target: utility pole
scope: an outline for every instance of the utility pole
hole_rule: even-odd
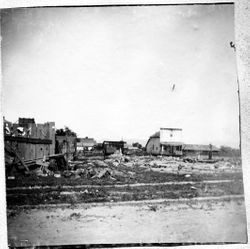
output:
[[[237,64],[237,60],[236,63],[236,72],[237,80],[237,84],[238,90],[237,88],[238,95],[239,111],[239,144],[240,152],[240,156],[242,155],[241,152],[241,109],[240,94],[240,87],[238,75]],[[236,48],[235,44],[231,41],[230,43],[230,47],[234,49],[235,55],[236,57]]]

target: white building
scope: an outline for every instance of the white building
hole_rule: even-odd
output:
[[[155,155],[162,155],[177,156],[181,156],[182,154],[182,148],[183,144],[182,139],[182,129],[178,128],[160,128],[160,131],[155,133],[155,134],[150,137],[146,145],[146,149],[147,153]]]

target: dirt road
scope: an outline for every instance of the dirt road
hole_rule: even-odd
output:
[[[199,201],[191,200],[154,202],[146,203],[142,201],[138,202],[86,204],[80,204],[70,207],[59,206],[39,208],[15,210],[8,218],[8,232],[9,242],[11,246],[32,245],[89,244],[130,243],[140,243],[203,242],[246,242],[246,222],[244,201],[243,198],[236,198],[231,200],[207,200]]]

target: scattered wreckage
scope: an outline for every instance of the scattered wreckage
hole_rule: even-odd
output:
[[[192,158],[167,157],[161,156],[154,156],[146,155],[148,156],[126,155],[122,154],[121,150],[117,150],[116,152],[108,156],[104,157],[89,156],[87,157],[72,161],[66,161],[66,160],[63,154],[58,154],[36,159],[37,160],[28,160],[24,161],[16,155],[17,157],[12,163],[7,166],[9,178],[10,180],[15,169],[18,170],[26,175],[35,175],[39,177],[43,177],[52,176],[56,178],[61,178],[61,177],[73,179],[83,178],[86,179],[107,179],[111,182],[121,178],[133,179],[136,173],[135,170],[138,167],[145,171],[175,174],[179,175],[183,175],[187,178],[195,174],[240,171],[239,164],[233,160],[213,159],[213,161],[192,159]]]

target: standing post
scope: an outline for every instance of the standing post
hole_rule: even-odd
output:
[[[236,62],[236,68],[237,84],[238,99],[239,105],[239,141],[240,155],[241,157],[241,110],[240,95],[240,88],[238,76],[237,64],[237,60]],[[235,53],[236,51],[236,47],[235,45],[231,40],[230,44],[231,48],[235,49],[234,50]],[[235,55],[236,57],[236,54]]]
[[[212,144],[209,144],[209,158],[207,159],[211,160],[212,158]]]

